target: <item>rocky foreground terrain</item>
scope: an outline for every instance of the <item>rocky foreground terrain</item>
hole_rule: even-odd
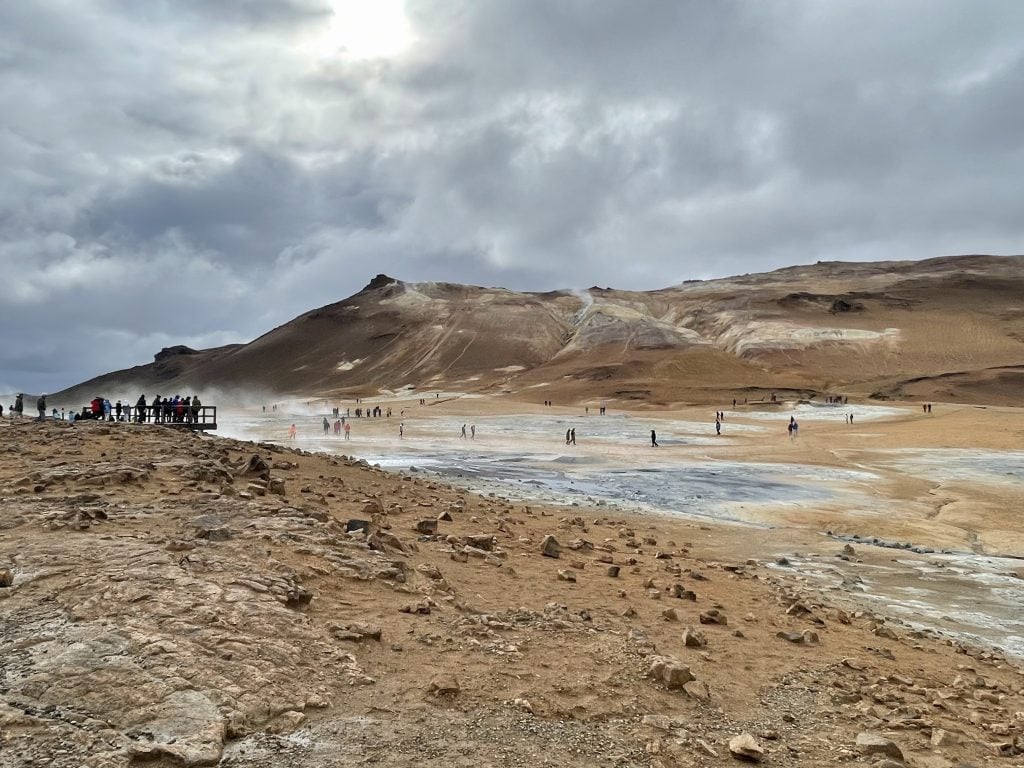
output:
[[[852,765],[945,767],[1020,764],[1024,750],[1024,674],[1018,661],[865,612],[832,605],[783,559],[712,556],[700,542],[713,536],[718,554],[751,531],[664,518],[619,516],[600,509],[526,507],[455,491],[416,472],[394,476],[354,460],[196,435],[151,425],[39,422],[0,423],[0,766],[433,766],[717,766],[746,761],[778,766]],[[855,549],[835,543],[833,556],[858,557]]]

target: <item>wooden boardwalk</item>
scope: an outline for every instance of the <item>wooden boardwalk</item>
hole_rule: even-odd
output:
[[[127,421],[133,423],[158,425],[191,430],[210,431],[217,429],[217,406],[201,405],[197,407],[193,406],[186,406],[180,416],[172,407],[165,411],[162,404],[158,406],[146,405],[145,410],[139,414],[140,406],[130,406],[127,411]],[[84,415],[79,418],[92,420],[91,416]],[[88,406],[83,412],[88,410]]]
[[[217,429],[217,406],[209,406],[203,405],[198,408],[191,408],[192,413],[187,415],[181,420],[174,420],[178,417],[173,417],[171,421],[157,421],[156,423],[168,426],[193,430],[202,430],[204,431]]]

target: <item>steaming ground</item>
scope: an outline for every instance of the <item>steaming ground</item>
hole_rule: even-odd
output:
[[[428,473],[468,490],[519,500],[687,517],[713,525],[738,525],[761,531],[750,544],[758,556],[786,556],[795,568],[849,593],[854,601],[882,603],[910,621],[983,640],[1024,656],[1024,628],[1017,609],[1024,594],[1016,571],[1024,546],[1015,523],[998,514],[973,515],[972,511],[1024,500],[1024,454],[1005,445],[1023,421],[1016,409],[981,410],[941,405],[939,418],[922,416],[919,406],[756,404],[725,412],[722,436],[714,434],[714,410],[692,409],[655,414],[614,412],[604,417],[575,408],[549,408],[511,404],[447,393],[420,406],[417,399],[381,398],[381,407],[393,409],[391,418],[351,418],[351,441],[322,433],[322,419],[334,405],[354,410],[354,404],[307,401],[280,402],[277,412],[252,407],[221,412],[221,433],[237,438],[286,443],[289,424],[298,426],[297,448],[352,455],[390,470]],[[835,559],[835,538],[869,548],[873,555],[844,560]],[[974,437],[988,437],[997,447],[950,445]],[[790,440],[785,433],[790,416],[802,424],[798,439]],[[461,438],[462,425],[476,426],[476,439]],[[576,429],[576,445],[565,445],[565,432]],[[659,447],[650,446],[650,430],[656,430]],[[979,417],[993,428],[978,430]],[[794,552],[796,542],[810,550]]]

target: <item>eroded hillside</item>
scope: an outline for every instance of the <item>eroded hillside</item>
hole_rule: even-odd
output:
[[[96,389],[130,382],[138,387],[186,391],[215,387],[307,394],[365,393],[406,388],[503,391],[536,399],[590,396],[663,402],[753,394],[772,389],[890,396],[1010,401],[1024,378],[1024,311],[1017,302],[1024,293],[1024,258],[971,256],[917,262],[825,263],[727,279],[691,282],[657,291],[637,292],[600,288],[533,293],[442,283],[407,283],[380,275],[354,296],[307,313],[245,345],[202,351],[166,349],[153,364],[111,374],[61,393],[61,397],[92,397]]]

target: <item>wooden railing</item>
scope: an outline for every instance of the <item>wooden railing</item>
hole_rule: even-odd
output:
[[[165,408],[162,403],[156,406],[148,403],[144,408],[135,405],[129,406],[122,412],[126,421],[151,424],[195,430],[217,430],[217,406],[202,405],[198,406],[186,405],[182,406],[181,414],[172,404]],[[89,419],[94,418],[86,414],[88,406],[80,418]],[[116,417],[112,414],[111,421]]]

